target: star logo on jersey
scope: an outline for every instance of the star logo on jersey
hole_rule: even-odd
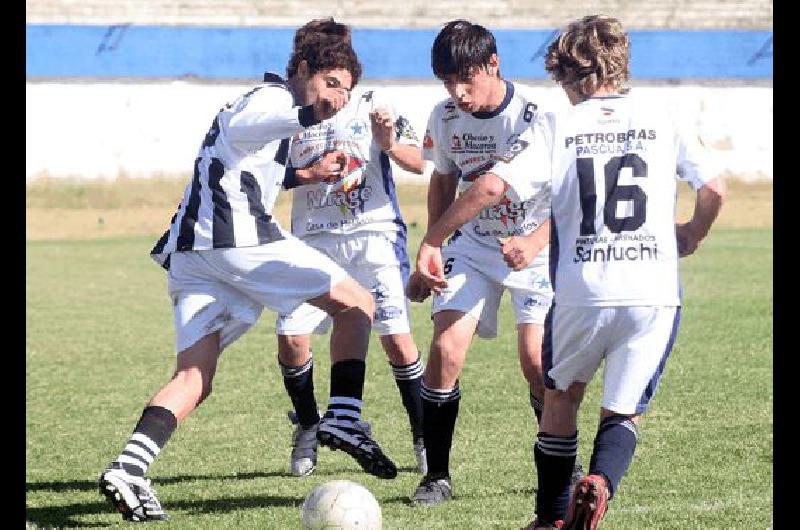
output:
[[[351,133],[352,138],[356,139],[360,139],[364,137],[366,133],[367,128],[365,122],[357,119],[350,122],[347,127]]]

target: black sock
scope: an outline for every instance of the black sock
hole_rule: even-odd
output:
[[[569,504],[570,490],[570,480],[577,453],[578,441],[578,434],[568,437],[560,437],[541,432],[537,436],[537,441],[534,446],[534,459],[536,464],[538,479],[538,485],[536,497],[536,510],[537,516],[541,521],[553,523],[557,520],[565,520]]]
[[[133,433],[122,452],[114,461],[120,464],[127,473],[137,476],[144,476],[150,465],[169,439],[177,426],[177,419],[171,411],[161,406],[148,406],[143,411],[141,416],[134,429]]]
[[[408,365],[398,366],[390,363],[392,369],[396,384],[400,392],[403,405],[407,412],[414,440],[420,439],[423,435],[423,428],[422,423],[423,411],[422,400],[420,394],[422,382],[422,376],[424,369],[420,356],[415,362]]]
[[[533,393],[529,393],[529,398],[531,407],[532,407],[537,420],[537,424],[541,425],[541,418],[544,405],[543,401],[535,397]]]
[[[637,443],[638,432],[635,424],[627,416],[616,415],[605,418],[601,422],[595,439],[590,465],[589,473],[603,475],[608,483],[610,496],[613,496],[617,489],[632,460]]]
[[[317,423],[320,420],[317,405],[314,394],[313,373],[313,355],[304,365],[297,367],[287,366],[279,362],[283,377],[284,385],[291,400],[299,422],[302,427],[306,429]]]
[[[427,457],[428,475],[449,475],[449,457],[460,400],[460,391],[458,383],[451,389],[434,389],[427,387],[423,381],[421,385],[421,395],[423,407],[423,425],[424,441]]]
[[[360,420],[365,372],[365,360],[344,360],[333,363],[331,367],[330,392],[330,398],[327,410],[331,412],[337,417],[356,421]]]

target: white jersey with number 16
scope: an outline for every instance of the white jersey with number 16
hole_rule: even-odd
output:
[[[588,99],[555,118],[552,206],[551,272],[557,305],[582,306],[647,305],[680,306],[678,259],[675,229],[676,176],[696,189],[715,176],[703,162],[702,146],[696,136],[691,138],[683,134],[664,110],[629,95],[618,95]]]

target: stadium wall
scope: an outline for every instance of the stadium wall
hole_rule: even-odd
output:
[[[66,25],[28,24],[26,31],[26,178],[55,177],[114,178],[118,176],[187,175],[201,138],[218,108],[259,79],[264,70],[283,72],[291,44],[292,28],[266,28]],[[772,31],[738,30],[631,31],[633,87],[658,105],[667,106],[673,114],[699,130],[722,170],[743,180],[772,179]],[[382,30],[354,29],[354,44],[364,65],[365,78],[358,90],[377,88],[384,92],[422,135],[430,108],[447,94],[431,77],[428,57],[435,30]],[[545,108],[556,110],[568,103],[559,89],[546,79],[542,64],[542,53],[554,35],[554,30],[496,30],[503,75],[515,81]],[[401,171],[398,178],[413,178]]]

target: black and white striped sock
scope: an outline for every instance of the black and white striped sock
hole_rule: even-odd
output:
[[[438,474],[449,475],[449,457],[460,400],[460,390],[458,381],[452,389],[437,389],[428,387],[423,380],[421,387],[421,396],[423,408],[423,423],[424,443],[426,450],[429,475]]]
[[[326,414],[330,411],[338,420],[354,422],[360,420],[361,414],[363,389],[365,372],[365,362],[358,360],[345,360],[336,362],[331,367],[330,396]]]
[[[423,411],[421,394],[422,375],[424,371],[424,366],[420,356],[416,361],[408,365],[395,365],[390,363],[396,384],[400,392],[403,405],[407,412],[413,436],[415,440],[423,436],[423,430],[422,423]]]
[[[120,464],[127,473],[137,476],[144,476],[153,461],[167,442],[177,426],[177,419],[171,411],[163,407],[157,406],[148,406],[144,410],[136,426],[132,435],[121,453],[114,461]]]

